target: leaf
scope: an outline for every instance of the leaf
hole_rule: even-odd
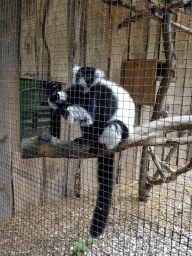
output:
[[[86,240],[86,244],[89,245],[91,245],[93,243],[93,239],[94,238],[90,237]]]
[[[76,255],[81,256],[84,254],[82,252],[77,252],[79,253]]]
[[[85,252],[89,253],[89,249],[85,246],[87,245],[82,245],[84,244],[80,245],[79,244],[79,249],[84,251]]]
[[[93,238],[91,237],[90,236],[87,240],[88,242],[93,243]]]
[[[83,240],[81,239],[79,239],[79,244],[84,244]]]
[[[71,246],[76,250],[80,249],[79,248],[79,245],[78,244],[75,244]]]
[[[85,252],[89,253],[89,251],[84,242],[82,241],[84,240],[79,239],[79,248],[78,246],[79,249],[84,251]]]

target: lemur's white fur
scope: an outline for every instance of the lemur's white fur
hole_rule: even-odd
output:
[[[98,69],[96,69],[95,73],[95,77],[96,79],[100,79],[104,77],[105,75],[103,71]],[[94,84],[95,84],[95,83],[94,82]]]
[[[114,114],[110,120],[111,121],[115,120],[119,120],[123,122],[127,127],[129,129],[129,133],[132,133],[134,129],[135,111],[135,105],[129,93],[124,89],[115,83],[110,81],[104,80],[106,79],[101,79],[100,83],[107,86],[109,88],[110,88],[117,99],[118,104],[116,113]]]
[[[66,101],[67,99],[67,95],[65,91],[59,91],[58,93],[60,97],[60,100]]]
[[[130,134],[132,133],[134,129],[135,111],[135,106],[133,101],[128,92],[126,91],[121,87],[115,83],[101,78],[100,83],[103,85],[105,85],[112,90],[113,93],[117,99],[118,106],[116,111],[109,121],[109,122],[112,121],[117,120],[121,121],[125,124],[128,129]],[[121,127],[118,125],[110,125],[105,128],[105,129],[99,139],[99,143],[105,144],[108,149],[113,149],[120,143],[121,139]]]
[[[99,138],[99,141],[100,143],[105,145],[108,150],[112,150],[113,149],[120,143],[122,139],[122,134],[121,136],[122,130],[120,126],[121,125],[115,124],[117,125],[111,124],[109,124],[104,130],[102,134]]]
[[[77,65],[73,67],[73,72],[76,77],[76,75],[77,73],[80,68],[80,66],[77,66]]]
[[[82,123],[80,124],[83,125],[89,126],[93,124],[93,122],[90,114],[83,108],[78,105],[72,105],[74,106],[69,106],[67,109],[68,112],[69,110],[69,114],[67,118],[67,122],[70,124],[74,124],[75,121],[78,120]]]

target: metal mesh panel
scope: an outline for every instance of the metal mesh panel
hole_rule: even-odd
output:
[[[0,42],[1,57],[0,62],[0,247],[0,255],[139,255],[192,255],[191,213],[192,203],[191,175],[192,161],[191,147],[192,139],[191,135],[192,123],[191,109],[192,93],[192,12],[191,1],[152,1],[62,0],[42,0],[36,1],[2,0],[0,4],[1,33]],[[87,69],[79,74],[79,67],[92,67],[97,70],[87,75]],[[134,130],[131,134],[130,115],[135,115]]]

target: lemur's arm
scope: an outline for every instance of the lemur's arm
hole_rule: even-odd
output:
[[[56,109],[54,110],[59,110],[61,115],[66,119],[69,124],[74,124],[75,120],[79,120],[80,124],[80,126],[89,126],[93,124],[93,121],[91,116],[84,106],[88,104],[84,103],[86,102],[86,98],[84,93],[79,90],[78,86],[72,84],[69,88],[64,91],[56,91],[50,96],[48,101],[51,108]]]

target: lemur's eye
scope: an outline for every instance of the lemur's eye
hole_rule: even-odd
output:
[[[89,81],[90,79],[90,77],[85,78]]]

